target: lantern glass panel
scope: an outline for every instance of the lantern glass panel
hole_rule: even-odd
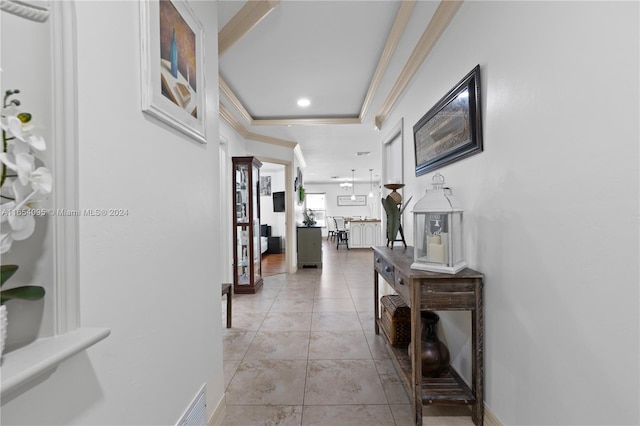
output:
[[[426,262],[427,258],[427,254],[426,239],[427,234],[423,231],[427,228],[425,227],[426,222],[427,214],[423,213],[414,213],[414,262]]]

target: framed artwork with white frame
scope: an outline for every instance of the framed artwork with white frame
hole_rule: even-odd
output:
[[[367,196],[363,195],[355,195],[352,200],[352,195],[337,195],[337,206],[367,206]]]
[[[141,50],[141,100],[143,112],[171,126],[201,143],[206,143],[205,126],[205,105],[203,28],[186,2],[179,0],[144,0],[140,2]]]

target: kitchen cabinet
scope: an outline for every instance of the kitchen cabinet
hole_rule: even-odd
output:
[[[364,220],[349,220],[349,242],[350,248],[372,248],[370,247],[381,245],[381,237],[382,233],[380,220],[362,219]]]
[[[298,268],[309,267],[322,267],[322,236],[320,227],[305,227],[297,227],[297,260]]]

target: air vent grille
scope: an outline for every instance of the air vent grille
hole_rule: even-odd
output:
[[[192,403],[183,416],[181,421],[177,423],[180,426],[202,426],[207,424],[206,415],[206,403],[205,388],[204,385]]]

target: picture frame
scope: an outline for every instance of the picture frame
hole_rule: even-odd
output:
[[[272,193],[271,188],[271,176],[260,176],[260,195],[263,196],[271,196]]]
[[[355,195],[355,200],[351,200],[351,195],[337,195],[337,206],[367,206],[367,195]]]
[[[203,27],[197,19],[186,1],[178,0],[141,0],[140,5],[141,63],[141,108],[144,113],[170,126],[201,143],[206,143],[205,120],[204,37]]]
[[[478,65],[470,72],[452,89],[431,108],[413,127],[415,155],[415,174],[419,176],[483,151],[481,101],[480,66]]]

